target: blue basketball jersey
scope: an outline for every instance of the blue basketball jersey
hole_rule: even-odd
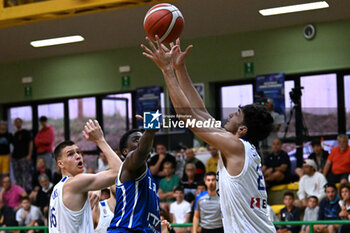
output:
[[[159,201],[156,185],[148,167],[144,174],[135,180],[128,181],[124,183],[120,182],[119,174],[117,178],[116,189],[116,205],[113,218],[107,232],[115,232],[160,233],[161,231]],[[121,166],[120,170],[122,170]]]

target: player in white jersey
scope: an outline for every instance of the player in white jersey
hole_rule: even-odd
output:
[[[86,140],[94,142],[102,151],[106,156],[110,169],[96,174],[83,174],[84,168],[83,163],[84,163],[82,154],[78,146],[71,141],[66,141],[61,143],[56,147],[54,152],[56,161],[62,173],[62,180],[55,186],[50,198],[49,223],[49,233],[93,233],[94,231],[90,203],[88,196],[88,191],[97,190],[113,185],[119,170],[121,164],[121,160],[110,147],[105,140],[101,129],[97,121],[89,120],[86,124],[82,133]]]
[[[159,67],[163,74],[170,97],[177,113],[186,124],[190,122],[196,122],[189,125],[194,133],[204,141],[221,151],[219,172],[219,193],[223,217],[224,231],[227,233],[253,233],[257,232],[262,233],[270,233],[275,232],[275,228],[267,216],[266,205],[267,207],[265,184],[261,171],[260,159],[253,145],[257,145],[258,141],[262,140],[268,136],[272,129],[273,120],[271,116],[263,106],[254,104],[240,107],[237,112],[231,114],[226,125],[222,128],[218,126],[213,118],[208,112],[202,100],[194,86],[187,72],[185,64],[185,59],[192,45],[188,46],[185,51],[180,51],[180,43],[178,39],[176,45],[172,44],[170,50],[161,44],[157,36],[157,46],[147,37],[149,48],[144,45],[140,45],[144,50],[143,55],[152,60]],[[210,123],[200,128],[207,120]]]
[[[115,200],[116,194],[116,186],[114,185],[109,188],[111,193],[110,198],[107,199],[99,202],[98,205],[92,208],[93,221],[95,229],[94,233],[107,233],[107,229],[110,225],[111,220],[114,216],[114,210],[116,203],[116,198]]]

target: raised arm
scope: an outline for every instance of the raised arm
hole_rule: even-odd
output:
[[[89,120],[86,124],[82,133],[86,140],[91,141],[96,143],[96,144],[106,156],[110,169],[96,174],[80,174],[71,179],[67,184],[72,191],[78,193],[87,193],[88,191],[97,190],[113,185],[117,176],[121,164],[121,160],[108,144],[105,139],[101,128],[99,124],[95,119],[95,121]]]
[[[192,116],[189,118],[182,118],[183,121],[190,120],[194,120],[203,122],[214,118],[208,114],[203,114],[203,111],[197,109],[192,107],[189,100],[184,93],[176,78],[172,65],[173,55],[178,47],[177,45],[173,46],[170,51],[165,51],[163,46],[161,46],[159,40],[157,42],[157,47],[151,42],[149,38],[146,38],[150,47],[150,49],[143,45],[140,46],[146,51],[142,54],[150,59],[159,67],[163,74],[165,82],[169,92],[169,94],[177,114],[186,115]],[[217,148],[224,154],[231,154],[237,147],[237,139],[235,139],[231,133],[227,132],[221,128],[217,128],[213,127],[209,128],[202,128],[192,127],[191,130],[200,138],[204,141],[213,146]]]

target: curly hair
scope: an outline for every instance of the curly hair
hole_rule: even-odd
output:
[[[264,106],[257,104],[249,104],[251,105],[240,106],[240,108],[244,115],[244,118],[242,124],[246,126],[248,129],[247,133],[243,138],[251,143],[256,146],[258,145],[258,142],[264,139],[269,135],[273,128],[273,121],[274,121],[270,113],[266,110]]]
[[[126,156],[123,152],[124,149],[127,148],[127,142],[130,135],[136,132],[142,132],[141,130],[137,129],[132,129],[128,131],[121,137],[119,145],[119,149],[122,155]]]

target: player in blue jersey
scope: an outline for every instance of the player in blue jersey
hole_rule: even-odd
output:
[[[122,154],[126,157],[120,169],[116,182],[116,205],[113,218],[107,232],[119,232],[156,233],[161,233],[161,225],[159,203],[159,199],[155,183],[146,162],[152,148],[153,140],[156,130],[146,130],[142,134],[140,130],[133,130],[127,132],[121,137],[119,148]],[[142,119],[140,115],[138,118]]]

